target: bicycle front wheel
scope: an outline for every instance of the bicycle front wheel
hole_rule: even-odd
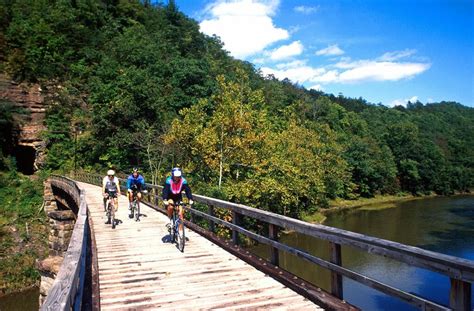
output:
[[[138,221],[139,221],[140,213],[140,204],[138,201],[136,204],[135,211],[136,215],[135,213],[135,220]]]
[[[185,241],[185,226],[183,222],[181,221],[180,220],[177,227],[178,233],[178,249],[182,252],[184,251]]]

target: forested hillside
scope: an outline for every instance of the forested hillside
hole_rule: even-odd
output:
[[[263,77],[252,64],[233,59],[223,48],[219,39],[201,34],[197,23],[180,12],[174,1],[164,4],[152,4],[148,1],[56,1],[0,0],[0,69],[17,81],[40,82],[50,104],[47,119],[47,159],[43,170],[70,170],[73,166],[73,151],[77,150],[77,167],[101,173],[110,166],[124,172],[137,165],[143,169],[147,180],[161,183],[172,166],[181,165],[196,191],[296,217],[327,205],[328,199],[367,197],[404,192],[419,194],[431,193],[450,194],[456,191],[466,191],[474,186],[474,109],[452,102],[425,104],[412,102],[406,107],[389,108],[368,103],[361,98],[355,99],[305,89],[286,80],[280,81],[271,76]],[[10,110],[1,108],[1,127],[8,127]],[[78,133],[76,147],[73,133]]]

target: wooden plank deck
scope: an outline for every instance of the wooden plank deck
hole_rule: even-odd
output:
[[[167,217],[143,204],[141,208],[142,217],[140,223],[128,218],[128,199],[124,196],[119,197],[119,208],[116,218],[122,221],[113,230],[106,222],[100,187],[84,183],[78,183],[86,192],[86,197],[93,223],[97,248],[100,290],[100,305],[102,310],[171,309],[263,309],[323,310],[308,300],[197,234],[189,230],[185,231],[189,238],[183,254],[175,246],[169,242],[168,232],[165,226],[168,221]]]

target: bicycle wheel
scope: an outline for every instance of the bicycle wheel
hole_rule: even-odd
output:
[[[176,229],[175,225],[176,225],[175,215],[173,215],[171,220],[170,235],[170,241],[171,243],[175,243],[176,237]]]
[[[137,221],[141,220],[139,219],[140,215],[140,203],[138,202],[136,202],[135,211],[135,220]]]
[[[135,201],[132,201],[131,207],[130,210],[129,218],[133,218],[134,217],[135,207]]]
[[[111,203],[111,215],[112,229],[115,229],[115,207],[113,203]]]
[[[185,227],[184,223],[180,220],[178,220],[177,230],[178,242],[178,249],[182,252],[184,251],[185,241]]]

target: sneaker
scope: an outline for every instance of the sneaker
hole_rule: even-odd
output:
[[[112,221],[108,220],[104,223],[107,224],[111,224],[111,222]]]

